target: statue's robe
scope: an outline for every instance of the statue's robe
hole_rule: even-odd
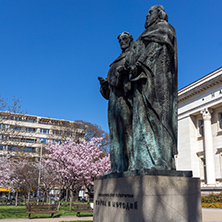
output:
[[[124,67],[125,61],[128,54],[130,50],[128,50],[123,53],[111,64],[105,83],[101,85],[100,91],[105,99],[109,100],[108,109],[108,118],[110,134],[110,150],[111,166],[111,170],[109,173],[116,172],[120,172],[127,171],[130,167],[131,169],[133,164],[132,135],[132,97],[130,89],[131,84],[129,81],[129,75],[124,70],[119,73],[116,69],[118,67]]]
[[[163,20],[158,20],[143,32],[135,43],[139,45],[144,44],[145,50],[137,50],[139,54],[139,58],[137,60],[137,71],[130,74],[130,78],[133,84],[133,145],[134,153],[135,169],[152,168],[167,170],[175,169],[174,155],[177,154],[177,53],[176,36],[174,28],[167,22]]]

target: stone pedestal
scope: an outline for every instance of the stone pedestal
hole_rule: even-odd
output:
[[[167,176],[140,175],[140,176],[120,178],[102,179],[95,182],[94,191],[94,222],[202,222],[200,187],[200,180],[196,178],[183,177]]]

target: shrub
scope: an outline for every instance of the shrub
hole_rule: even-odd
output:
[[[202,207],[207,208],[222,208],[222,203],[216,202],[218,203],[202,203]]]
[[[202,203],[222,203],[222,191],[221,193],[217,194],[212,193],[207,195],[203,195],[201,198]]]

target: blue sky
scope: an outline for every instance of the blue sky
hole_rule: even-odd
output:
[[[98,76],[106,77],[109,65],[121,52],[117,39],[118,34],[127,30],[136,39],[144,29],[145,18],[151,5],[162,4],[169,17],[169,22],[176,28],[178,48],[178,85],[179,89],[187,85],[222,66],[222,18],[221,14],[222,6],[222,0],[137,0],[58,0],[0,0],[0,59],[1,81],[0,96],[5,97],[22,97],[24,109],[28,110],[28,114],[68,120],[82,120],[91,122],[100,126],[108,132],[107,113],[107,101],[100,95],[99,90]]]

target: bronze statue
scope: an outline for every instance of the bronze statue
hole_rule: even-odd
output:
[[[133,41],[132,35],[126,32],[122,32],[118,37],[120,45],[122,52],[118,58],[111,64],[107,77],[105,80],[101,77],[98,77],[101,85],[100,91],[104,98],[109,100],[108,111],[108,117],[110,133],[110,142],[111,172],[121,172],[126,171],[130,169],[133,162],[133,153],[132,149],[133,144],[132,137],[132,97],[131,84],[129,80],[129,76],[127,71],[124,66],[126,61],[126,58],[130,51],[131,45]]]
[[[177,152],[177,53],[176,36],[174,28],[168,23],[168,17],[161,5],[156,5],[150,8],[145,24],[145,30],[140,36],[137,41],[142,41],[145,47],[145,48],[140,55],[136,63],[136,71],[134,67],[131,79],[133,83],[133,144],[135,155],[135,169],[149,168],[147,169],[154,168],[164,170],[170,170],[175,169],[174,156]]]
[[[101,92],[106,99],[109,99],[109,121],[111,144],[111,158],[112,168],[111,172],[123,172],[129,170],[155,169],[160,170],[175,170],[174,156],[177,152],[177,53],[176,36],[174,28],[168,22],[168,17],[163,7],[158,4],[150,8],[145,24],[145,30],[135,42],[131,42],[127,50],[123,52],[119,58],[112,63],[106,81],[100,78],[101,88]],[[109,89],[108,97],[105,93],[104,88]]]

